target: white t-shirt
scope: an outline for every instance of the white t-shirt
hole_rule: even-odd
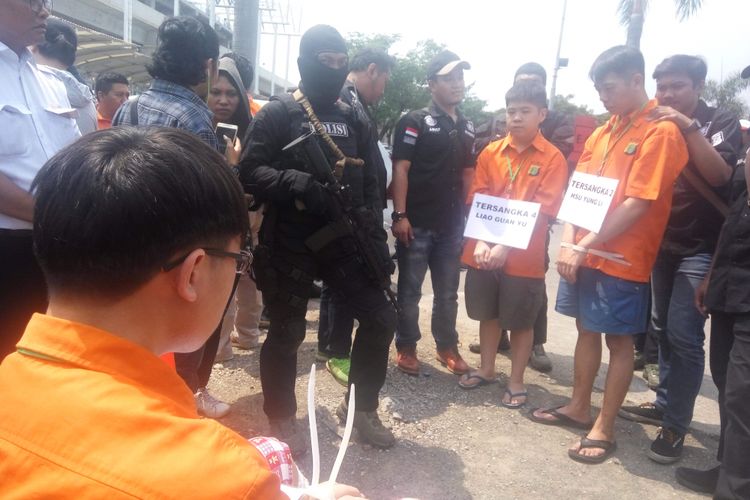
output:
[[[26,50],[20,57],[0,41],[0,172],[22,189],[29,191],[32,181],[45,162],[61,149],[81,136],[75,121],[76,111],[71,107],[64,84],[50,71],[36,65],[30,51]],[[31,229],[31,223],[0,213],[0,229]]]

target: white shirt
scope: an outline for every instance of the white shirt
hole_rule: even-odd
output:
[[[32,181],[45,162],[61,149],[81,136],[75,121],[76,112],[70,105],[64,84],[52,73],[36,65],[30,51],[25,50],[20,57],[0,41],[0,172],[22,189],[29,191]],[[31,229],[31,223],[0,213],[0,229]]]

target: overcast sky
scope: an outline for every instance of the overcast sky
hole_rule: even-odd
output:
[[[399,34],[402,40],[392,48],[391,53],[403,55],[420,40],[431,38],[457,53],[472,64],[472,69],[465,73],[467,84],[474,83],[474,93],[487,101],[489,110],[504,107],[503,96],[511,84],[516,68],[524,62],[537,61],[548,70],[548,91],[551,83],[564,0],[465,0],[461,1],[393,0],[364,1],[316,0],[290,0],[303,32],[315,24],[323,23],[332,25],[345,35],[350,32]],[[683,53],[703,56],[708,62],[708,77],[717,80],[750,64],[750,0],[704,0],[704,6],[695,16],[683,22],[677,21],[673,0],[651,0],[640,45],[646,59],[647,89],[652,96],[655,86],[650,76],[656,64],[669,55]],[[611,46],[625,43],[626,29],[617,22],[617,0],[568,0],[561,55],[570,59],[569,67],[560,69],[557,85],[557,94],[573,94],[575,103],[585,104],[599,112],[605,111],[587,75],[591,64],[600,52]],[[261,40],[261,65],[271,69],[273,37],[264,35]],[[296,60],[299,38],[292,38],[290,61],[290,81],[297,82]],[[286,41],[280,39],[278,46],[277,73],[283,75],[285,70]],[[744,95],[750,103],[750,92]]]

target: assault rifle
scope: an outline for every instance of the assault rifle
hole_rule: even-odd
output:
[[[373,283],[385,292],[393,307],[398,311],[398,306],[396,296],[392,290],[390,276],[385,270],[373,241],[368,232],[368,227],[373,225],[373,221],[368,221],[364,213],[353,206],[349,186],[342,185],[334,175],[330,164],[314,136],[316,132],[312,131],[287,144],[282,150],[300,155],[316,180],[322,184],[330,195],[332,202],[328,208],[333,222],[328,228],[335,227],[334,233],[351,236],[355,243],[359,254]],[[323,236],[320,238],[327,242],[332,240]],[[325,233],[326,228],[320,232]],[[322,243],[316,246],[322,247]]]

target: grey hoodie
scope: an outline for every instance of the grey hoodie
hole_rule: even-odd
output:
[[[57,69],[49,66],[44,66],[64,83],[71,106],[77,110],[78,114],[76,121],[82,136],[97,129],[97,114],[95,97],[91,89],[86,85],[75,79],[75,77],[66,71]]]
[[[239,104],[232,118],[232,124],[238,125],[238,135],[242,141],[252,118],[249,106],[249,103],[242,80],[233,60],[225,57],[219,59],[219,72],[229,79],[241,97]]]

